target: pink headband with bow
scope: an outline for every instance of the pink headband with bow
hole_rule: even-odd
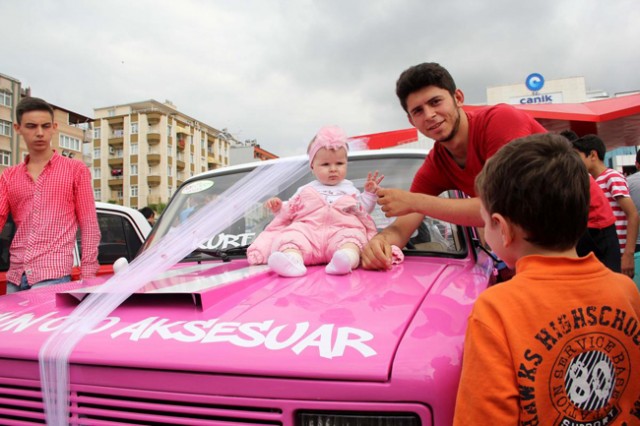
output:
[[[343,130],[335,126],[331,126],[327,127],[323,127],[316,135],[308,150],[309,162],[312,163],[315,156],[320,149],[323,148],[330,150],[338,150],[343,148],[348,151],[347,137]]]

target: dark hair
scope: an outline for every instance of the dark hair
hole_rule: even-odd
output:
[[[148,219],[153,216],[155,215],[155,214],[154,210],[147,206],[142,208],[141,209],[140,207],[139,212],[142,213],[145,218]]]
[[[572,142],[574,148],[588,156],[592,151],[596,151],[598,158],[602,161],[604,161],[606,152],[606,146],[602,140],[597,135],[593,134],[587,134],[573,141]]]
[[[637,151],[636,156],[636,163],[640,163],[640,151]]]
[[[409,95],[422,89],[429,86],[435,86],[447,90],[453,97],[456,90],[456,84],[452,77],[446,69],[437,63],[423,63],[411,67],[402,72],[396,83],[396,94],[404,110],[407,112],[407,99]]]
[[[565,138],[555,134],[548,133],[534,135],[518,139],[502,147],[494,156],[489,159],[476,179],[476,190],[489,214],[499,213],[524,230],[528,242],[545,248],[557,250],[567,250],[574,246],[586,230],[589,210],[590,194],[589,174],[583,162]]]
[[[41,98],[33,97],[26,97],[21,99],[17,106],[16,111],[16,120],[18,124],[21,124],[23,115],[28,112],[35,111],[44,111],[48,112],[51,116],[53,121],[54,115],[54,111],[52,106]]]
[[[571,142],[578,139],[579,137],[575,131],[568,129],[560,132],[559,134],[567,139]]]

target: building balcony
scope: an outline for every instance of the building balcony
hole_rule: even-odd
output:
[[[161,181],[161,177],[158,175],[150,175],[147,177],[147,181],[148,185],[152,187],[160,185]]]
[[[109,139],[109,145],[112,146],[123,146],[124,140],[123,136],[119,136],[111,135],[111,137]]]
[[[147,136],[147,143],[150,145],[155,145],[160,143],[161,136],[159,133],[155,132],[156,133],[148,133]]]
[[[115,166],[120,166],[120,168],[122,168],[123,162],[123,157],[110,157],[108,160],[108,165],[112,167],[112,168]]]
[[[159,124],[157,123],[159,123],[162,116],[163,115],[159,112],[149,112],[151,113],[147,113],[147,120],[149,125]]]
[[[113,189],[118,188],[122,188],[123,186],[123,179],[124,178],[121,177],[117,178],[109,179],[108,182],[109,187]]]
[[[112,117],[107,117],[106,119],[111,126],[117,125],[121,125],[119,126],[122,127],[124,123],[124,116],[116,116]]]
[[[160,163],[161,158],[160,154],[156,153],[150,153],[148,154],[147,155],[147,161],[149,165],[156,165]]]
[[[176,166],[178,170],[183,170],[185,167],[185,162],[181,160],[176,160]]]

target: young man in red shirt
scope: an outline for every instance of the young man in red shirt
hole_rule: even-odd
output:
[[[424,63],[409,68],[400,75],[396,85],[396,93],[410,123],[427,137],[436,142],[415,177],[410,191],[395,189],[380,189],[377,193],[382,210],[389,217],[397,216],[396,220],[372,239],[362,252],[362,264],[365,269],[388,269],[391,265],[391,245],[403,247],[420,224],[425,215],[457,224],[481,227],[480,204],[475,194],[474,181],[484,164],[499,148],[517,138],[547,131],[529,115],[509,105],[501,104],[467,112],[462,109],[464,94],[456,85],[448,71],[437,63]],[[460,199],[438,198],[439,193],[451,189],[460,189],[472,198]]]
[[[10,248],[10,268],[7,274],[7,293],[15,292],[70,281],[77,227],[80,227],[82,235],[82,254],[81,273],[83,279],[95,277],[98,267],[97,256],[100,237],[90,172],[86,165],[81,162],[60,155],[51,147],[51,140],[57,128],[52,107],[40,98],[28,97],[21,100],[17,107],[15,129],[23,138],[27,147],[28,154],[23,162],[6,169],[0,177],[0,229],[4,226],[9,214],[13,217],[17,230]]]

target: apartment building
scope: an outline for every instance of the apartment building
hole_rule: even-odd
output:
[[[27,154],[26,144],[13,128],[16,115],[16,107],[22,97],[31,95],[29,88],[23,89],[20,81],[14,78],[0,74],[0,173],[8,166],[17,164],[22,161]],[[52,145],[55,150],[65,156],[82,161],[83,143],[90,141],[92,119],[83,115],[58,106],[51,104],[54,110],[54,119],[58,124],[58,129],[52,139]]]
[[[246,140],[243,142],[232,143],[230,147],[230,164],[235,165],[258,161],[266,161],[266,160],[278,158],[276,155],[260,147],[256,140]]]
[[[153,100],[94,109],[92,166],[94,182],[94,196],[97,201],[113,202],[138,209],[149,204],[166,203],[183,181],[194,174],[229,165],[229,150],[230,142],[227,134],[182,113],[169,101],[163,103]]]
[[[19,150],[19,142],[17,133],[13,129],[16,106],[20,99],[21,90],[21,83],[17,79],[1,74],[0,75],[0,173],[7,167],[16,164],[20,161]]]

